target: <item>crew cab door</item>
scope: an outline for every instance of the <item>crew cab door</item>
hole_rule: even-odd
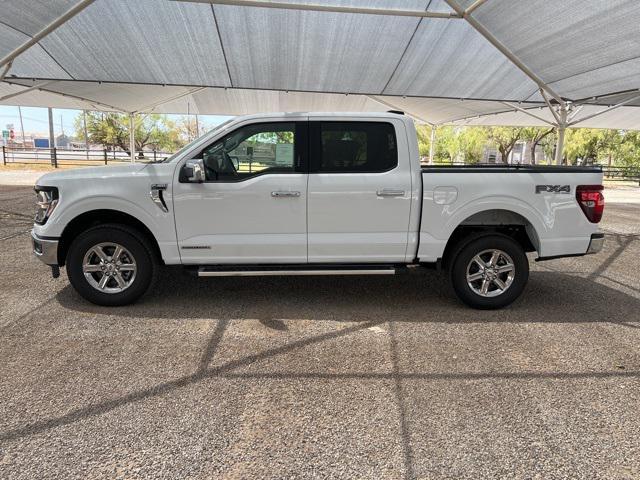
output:
[[[174,206],[178,246],[183,264],[302,263],[307,262],[306,202],[307,198],[306,146],[307,121],[270,121],[266,123],[251,123],[241,126],[203,148],[194,158],[202,158],[205,167],[206,181],[202,183],[182,183],[177,172],[174,182]]]
[[[336,121],[330,117],[322,118],[310,117],[309,129],[310,147],[310,168],[308,188],[308,250],[309,262],[359,263],[374,262],[404,262],[407,248],[410,211],[411,207],[411,171],[408,146],[403,123],[386,118],[374,118],[370,120]]]

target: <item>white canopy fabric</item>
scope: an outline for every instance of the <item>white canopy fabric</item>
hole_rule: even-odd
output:
[[[400,109],[424,122],[435,124],[458,122],[466,124],[550,124],[638,129],[640,116],[640,1],[631,0],[402,0],[138,0],[25,0],[3,2],[0,23],[0,72],[6,75],[0,86],[0,103],[139,112],[237,114],[270,111],[359,111]],[[606,110],[605,115],[586,118]],[[607,110],[622,102],[623,107]]]

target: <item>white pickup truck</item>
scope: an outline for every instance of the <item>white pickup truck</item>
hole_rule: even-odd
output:
[[[400,112],[382,113],[297,113],[238,117],[223,124],[164,161],[61,171],[44,175],[36,184],[38,200],[32,239],[34,253],[58,275],[60,266],[65,266],[69,280],[83,298],[100,305],[124,305],[135,301],[149,289],[159,265],[182,265],[201,276],[276,275],[372,275],[417,272],[431,267],[448,271],[455,292],[464,303],[477,308],[498,308],[510,304],[523,292],[530,269],[526,252],[537,252],[537,260],[596,253],[602,249],[604,237],[597,227],[603,213],[602,174],[599,168],[510,165],[474,166],[421,166],[414,123]]]

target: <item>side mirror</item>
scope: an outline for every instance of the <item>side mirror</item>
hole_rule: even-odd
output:
[[[205,172],[204,163],[202,159],[191,159],[186,161],[186,162],[181,169],[179,180],[182,183],[201,183],[206,180],[205,176]]]

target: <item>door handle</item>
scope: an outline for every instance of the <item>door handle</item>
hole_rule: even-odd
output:
[[[276,198],[285,197],[300,197],[301,193],[298,191],[271,191],[271,196]]]
[[[396,189],[391,189],[385,188],[380,190],[376,191],[377,196],[382,197],[398,197],[406,195],[404,190]]]

